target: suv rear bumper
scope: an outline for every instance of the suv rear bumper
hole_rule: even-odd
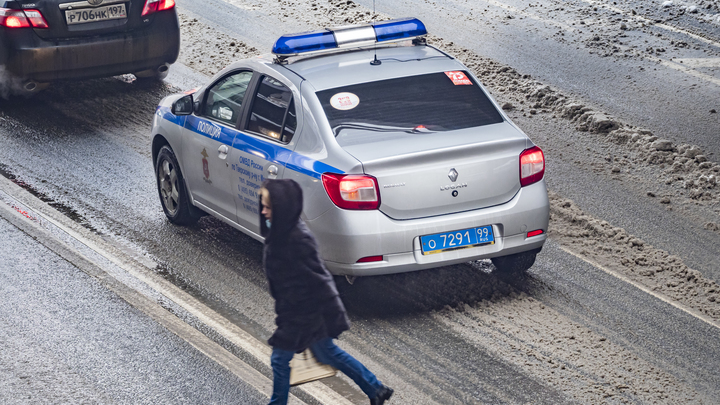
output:
[[[343,275],[368,276],[412,271],[433,268],[476,260],[508,255],[541,248],[546,240],[549,220],[549,202],[544,179],[532,185],[523,188],[507,203],[492,207],[442,216],[400,221],[391,219],[378,211],[353,211],[334,209],[307,223],[316,236],[327,268],[334,274]],[[495,238],[495,244],[425,255],[421,251],[420,236],[471,228],[492,224]],[[383,255],[383,261],[356,263],[361,257]],[[527,238],[527,232],[543,228],[543,234]]]
[[[5,64],[8,71],[21,79],[45,82],[68,79],[81,79],[110,76],[156,68],[161,65],[174,63],[179,53],[180,37],[177,13],[173,10],[166,12],[159,12],[147,28],[127,32],[59,40],[45,40],[37,36],[32,29],[1,29],[0,34],[0,48],[4,48],[0,57],[0,65]]]

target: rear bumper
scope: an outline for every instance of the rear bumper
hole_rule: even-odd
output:
[[[155,68],[161,65],[174,63],[179,53],[180,37],[177,15],[173,9],[172,12],[159,12],[154,18],[151,25],[144,29],[140,29],[129,32],[62,40],[44,40],[36,35],[32,29],[3,29],[0,34],[0,63],[6,65],[6,70],[19,78],[41,82],[45,82],[68,79],[81,79],[110,76]]]
[[[317,237],[322,255],[329,270],[335,274],[344,275],[365,276],[405,272],[433,268],[475,260],[508,255],[541,248],[546,240],[549,215],[549,203],[544,180],[523,188],[509,202],[497,206],[454,214],[411,220],[398,221],[389,218],[378,211],[350,211],[334,209],[307,223]],[[475,227],[492,224],[495,237],[495,244],[427,255],[421,253],[420,236]],[[361,257],[383,255],[383,260],[378,262],[356,263]],[[544,234],[527,238],[527,232],[543,228]]]

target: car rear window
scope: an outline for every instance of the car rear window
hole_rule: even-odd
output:
[[[486,94],[465,71],[434,73],[365,83],[324,90],[316,93],[321,103],[331,127],[336,137],[367,136],[368,132],[383,133],[385,137],[415,132],[438,132],[462,129],[500,123],[503,119]]]

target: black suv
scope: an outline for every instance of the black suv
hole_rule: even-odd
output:
[[[180,37],[178,20],[174,0],[38,0],[0,1],[0,80],[4,80],[5,88],[10,81],[20,84],[20,91],[30,93],[39,90],[48,82],[67,79],[81,79],[110,76],[132,72],[139,78],[164,78],[167,74],[169,65],[175,62],[179,53]]]

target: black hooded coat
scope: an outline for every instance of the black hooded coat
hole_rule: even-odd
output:
[[[261,234],[265,239],[263,262],[271,294],[275,301],[276,321],[277,329],[268,341],[271,346],[290,351],[301,352],[314,343],[327,337],[336,338],[344,331],[349,329],[349,323],[344,306],[340,298],[332,275],[328,272],[319,256],[317,242],[312,234],[300,217],[303,205],[301,188],[294,180],[266,180],[262,185],[268,190],[272,214],[270,229],[266,226],[265,219],[260,213]]]

